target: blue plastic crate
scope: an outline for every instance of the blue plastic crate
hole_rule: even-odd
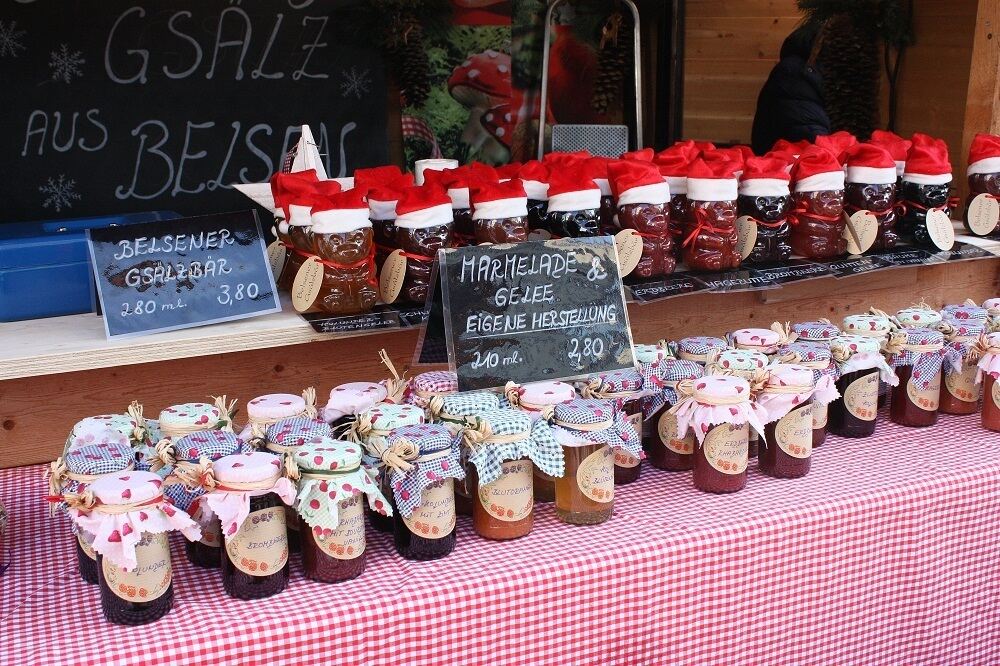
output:
[[[47,221],[0,224],[0,322],[59,316],[95,311],[94,281],[91,274],[85,230],[89,229],[179,218],[180,214],[170,211],[153,211],[115,216],[94,217]]]

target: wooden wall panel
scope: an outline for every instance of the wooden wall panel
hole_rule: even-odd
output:
[[[969,145],[977,132],[987,132],[1000,135],[1000,50],[998,30],[1000,26],[1000,0],[980,0],[975,23],[970,72],[967,91],[961,154],[963,160],[967,157]],[[955,180],[961,184],[961,191],[964,198],[967,188],[966,179],[961,176]]]

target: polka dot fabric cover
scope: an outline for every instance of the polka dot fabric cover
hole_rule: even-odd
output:
[[[840,334],[840,330],[830,322],[818,321],[809,321],[798,323],[792,325],[791,330],[797,335],[799,340],[806,341],[812,341],[827,342]]]
[[[801,365],[785,364],[776,364],[770,368],[767,382],[764,389],[757,397],[757,403],[767,414],[766,422],[774,422],[785,416],[795,407],[808,401],[816,391],[816,385],[812,370]],[[782,388],[791,386],[804,388],[799,393],[785,393],[773,392],[768,389],[778,387]],[[825,390],[823,405],[827,403]],[[828,385],[823,387],[828,390]]]
[[[708,367],[708,374],[718,374],[729,371],[733,372],[741,376],[748,377],[754,373],[763,370],[769,364],[769,359],[764,353],[754,350],[728,349],[720,352],[716,360]]]
[[[292,417],[278,421],[267,428],[265,435],[265,447],[273,453],[281,453],[293,451],[304,443],[317,437],[332,436],[332,430],[329,424],[324,420],[305,417]]]
[[[730,343],[739,349],[748,349],[762,352],[765,354],[771,354],[777,351],[777,349],[781,342],[781,336],[775,331],[770,329],[756,328],[745,328],[736,330],[729,334]]]
[[[243,451],[243,443],[233,432],[218,430],[207,430],[179,438],[174,444],[175,458],[179,461],[184,461],[196,463],[203,457],[214,462],[225,456],[233,455]],[[204,488],[188,489],[182,484],[176,483],[166,486],[164,492],[176,506],[186,511],[192,510],[192,503],[199,497],[205,494]]]
[[[299,479],[295,505],[296,511],[315,533],[330,535],[340,524],[339,503],[356,495],[365,493],[370,509],[384,515],[392,515],[388,502],[370,476],[360,466],[362,454],[361,444],[337,440],[327,437],[318,437],[303,444],[293,456],[301,474],[319,476],[323,478],[303,477]]]
[[[842,361],[837,361],[838,371],[841,376],[856,371],[878,369],[882,381],[892,386],[897,386],[898,382],[895,372],[886,362],[881,353],[881,338],[843,334],[831,341],[831,350],[835,359],[839,356],[846,359]]]
[[[926,308],[918,307],[913,307],[900,310],[896,313],[895,317],[901,326],[908,328],[931,328],[936,326],[941,323],[942,317],[940,313]]]
[[[468,459],[476,468],[480,485],[487,485],[497,480],[501,476],[501,463],[526,457],[530,459],[539,470],[553,477],[562,477],[565,467],[562,450],[554,438],[549,425],[544,419],[533,420],[524,412],[507,409],[496,409],[477,416],[477,424],[486,424],[493,435],[502,436],[523,434],[525,438],[509,443],[486,443],[472,447]]]
[[[291,505],[295,498],[295,490],[290,481],[282,475],[283,467],[281,460],[275,456],[264,452],[247,452],[221,458],[213,464],[215,477],[219,483],[215,490],[205,494],[198,506],[207,505],[208,511],[201,511],[201,520],[209,521],[212,514],[219,517],[224,537],[228,539],[235,535],[249,514],[251,494],[274,493],[287,505]],[[240,491],[226,490],[226,483],[265,483],[274,478],[273,484],[269,487],[253,491]]]
[[[203,427],[203,429],[220,429],[226,425],[230,425],[228,415],[224,415],[219,408],[212,404],[204,403],[183,403],[166,408],[160,412],[158,420],[161,430],[169,433],[172,427],[177,426],[184,428],[197,427]]]
[[[706,357],[714,351],[721,351],[728,348],[728,342],[722,338],[707,336],[694,336],[684,338],[678,341],[677,346],[677,354],[679,358],[704,363],[710,360]]]
[[[445,478],[460,480],[465,479],[465,472],[461,460],[460,437],[453,436],[447,428],[439,424],[408,425],[395,429],[388,439],[390,447],[403,440],[407,440],[418,448],[419,452],[418,460],[411,461],[413,468],[405,473],[395,470],[391,471],[390,482],[397,510],[404,516],[408,517],[419,506],[424,489],[430,484]],[[424,461],[419,459],[420,456],[428,456],[447,450],[449,454]]]
[[[641,437],[619,408],[610,401],[584,398],[580,398],[554,406],[554,431],[561,435],[560,440],[565,442],[576,441],[586,441],[605,445],[624,451],[637,458],[642,458]],[[611,426],[597,430],[575,430],[572,425],[591,425],[609,422]]]
[[[749,399],[750,389],[748,382],[741,377],[717,375],[703,377],[695,382],[694,395],[686,397],[675,406],[679,434],[686,434],[689,428],[693,430],[699,442],[703,442],[706,435],[713,426],[727,423],[737,425],[747,423],[763,437],[764,433],[763,423],[767,417],[766,411]],[[713,399],[742,399],[745,395],[747,399],[735,404],[720,405],[711,403]]]
[[[323,414],[325,420],[331,422],[346,416],[355,416],[359,413],[367,410],[386,399],[387,393],[385,386],[371,382],[351,382],[336,387],[332,389]]]
[[[660,345],[650,344],[633,344],[633,354],[638,364],[648,364],[665,358],[671,354],[669,349]]]
[[[843,334],[855,335],[880,338],[888,336],[892,329],[892,325],[889,319],[880,315],[868,314],[846,315],[843,320]]]
[[[72,429],[68,444],[70,449],[89,444],[112,443],[130,443],[134,431],[138,426],[136,420],[127,414],[89,416],[76,423]]]
[[[391,433],[397,428],[413,425],[422,425],[425,421],[425,414],[423,408],[410,404],[397,405],[393,404],[380,404],[365,412],[372,422],[373,430]],[[366,454],[362,461],[368,467],[380,465],[380,461]],[[363,444],[367,445],[375,438],[386,439],[388,435],[372,434],[367,436]]]
[[[797,359],[789,362],[807,365],[813,369],[814,380],[818,381],[821,376],[830,376],[834,382],[839,378],[839,370],[837,364],[833,362],[829,344],[825,343],[805,341],[797,341],[783,346],[779,351],[779,358],[786,354],[794,354]]]

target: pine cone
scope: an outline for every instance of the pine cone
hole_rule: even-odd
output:
[[[398,79],[403,106],[420,106],[426,101],[430,91],[429,73],[430,69],[428,57],[423,44],[422,25],[413,13],[398,13],[386,25],[385,44],[391,67]]]
[[[879,45],[866,27],[858,26],[849,15],[845,14],[830,19],[824,29],[822,45],[817,56],[817,66],[823,76],[823,89],[826,106],[833,130],[846,130],[860,137],[866,137],[878,126],[879,114],[878,108],[881,78]]]
[[[632,41],[628,32],[630,25],[625,23],[623,14],[616,12],[606,21],[602,30],[601,46],[598,57],[598,72],[595,79],[591,103],[592,108],[598,113],[607,113],[610,103],[616,99],[620,93],[626,68],[632,57]]]

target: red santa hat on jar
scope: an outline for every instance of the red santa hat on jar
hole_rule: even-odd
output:
[[[610,197],[612,194],[608,172],[608,166],[612,159],[601,156],[595,156],[586,160],[582,165],[583,173],[588,177],[597,185],[601,192],[601,197]]]
[[[527,198],[524,188],[518,178],[509,181],[493,183],[482,182],[472,187],[470,193],[470,197],[473,211],[472,218],[476,220],[487,220],[527,216]]]
[[[905,139],[891,131],[877,129],[872,132],[869,142],[873,144],[878,145],[888,151],[894,160],[897,173],[897,178],[901,177],[904,171],[906,156],[912,144],[909,140]]]
[[[371,226],[368,203],[364,191],[354,188],[325,197],[311,208],[312,232],[318,234],[344,233]]]
[[[287,222],[289,226],[309,227],[314,223],[312,216],[312,208],[325,205],[331,198],[341,192],[341,187],[339,183],[331,179],[318,181],[314,184],[312,193],[293,202],[289,207],[290,215]]]
[[[844,130],[840,130],[829,135],[820,135],[815,138],[815,145],[825,148],[837,157],[838,161],[843,165],[846,161],[844,152],[852,146],[858,143],[857,138],[852,134]]]
[[[651,148],[647,147],[638,150],[626,152],[621,155],[619,159],[647,162],[652,162],[656,152]]]
[[[707,162],[701,158],[697,158],[689,165],[687,181],[687,198],[696,201],[735,201],[738,194],[738,185],[735,174],[738,164],[730,160],[720,160]]]
[[[504,181],[513,179],[517,177],[520,170],[523,165],[521,162],[511,162],[507,164],[495,167],[495,171],[499,180]]]
[[[769,197],[788,196],[790,192],[789,187],[790,176],[786,169],[787,163],[783,158],[766,157],[751,157],[746,160],[743,172],[739,178],[738,194],[742,196],[759,197]]]
[[[623,159],[611,162],[608,167],[612,190],[619,206],[631,204],[644,204],[661,205],[670,201],[670,189],[668,184],[662,177],[658,168],[650,162]]]
[[[440,187],[434,184],[404,188],[401,192],[396,204],[396,215],[395,226],[410,229],[417,229],[433,227],[453,222],[452,201],[447,193]]]
[[[354,174],[354,188],[365,191],[372,187],[390,182],[403,177],[403,173],[399,167],[395,165],[386,165],[377,167],[357,169]]]
[[[398,177],[390,178],[384,181],[367,186],[368,194],[368,202],[371,220],[393,220],[396,216],[395,208],[398,198],[403,190],[414,185],[414,178],[412,174],[402,172]],[[363,189],[359,187],[354,189]]]
[[[791,174],[795,192],[811,192],[831,190],[843,190],[845,181],[845,175],[843,167],[835,155],[825,148],[817,145],[812,145],[803,152],[793,166]]]
[[[521,183],[528,199],[538,201],[547,201],[549,184],[550,170],[544,163],[536,160],[532,160],[523,164],[519,170],[517,176]]]
[[[717,163],[726,162],[732,163],[734,177],[739,178],[742,171],[745,158],[745,154],[736,147],[728,147],[703,151],[701,155],[701,159],[708,164],[712,165]]]
[[[845,151],[847,168],[846,173],[846,182],[851,183],[878,184],[895,184],[897,179],[895,162],[889,152],[883,148],[871,143],[860,143],[852,146]]]
[[[550,176],[548,192],[549,199],[548,212],[566,212],[596,209],[600,208],[601,191],[591,178],[586,175],[582,169],[555,169]]]
[[[977,132],[970,146],[967,175],[1000,173],[1000,136]]]
[[[919,185],[939,185],[949,183],[952,179],[951,166],[949,161],[947,145],[943,140],[934,138],[925,134],[915,133],[912,138],[912,145],[907,156],[902,180]]]
[[[812,143],[805,139],[794,141],[789,141],[785,139],[779,139],[771,146],[771,151],[777,151],[789,154],[796,158],[804,152]]]
[[[579,151],[555,151],[545,154],[541,161],[547,165],[562,165],[564,166],[578,164],[588,159],[592,156],[590,152],[585,150]]]
[[[687,193],[687,175],[690,163],[694,158],[686,148],[677,144],[660,152],[654,158],[654,163],[658,168],[661,175],[668,184],[672,195],[683,195]]]
[[[291,216],[290,207],[298,201],[302,204],[308,204],[315,190],[318,179],[316,169],[311,169],[303,171],[290,173],[277,172],[273,175],[270,181],[271,189],[275,204],[275,214],[280,220],[279,225],[284,225],[283,232],[287,233],[287,221]],[[305,205],[307,210],[309,205]]]

